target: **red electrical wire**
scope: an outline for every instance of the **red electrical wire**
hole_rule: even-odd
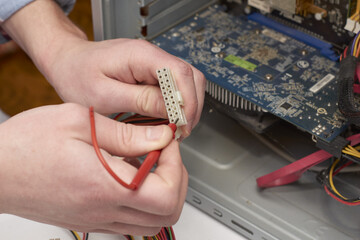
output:
[[[161,150],[155,150],[149,153],[146,157],[143,163],[138,170],[134,178],[130,184],[127,183],[120,179],[107,163],[101,153],[97,140],[96,135],[95,122],[94,111],[93,106],[90,106],[89,111],[91,129],[92,143],[95,151],[100,161],[104,167],[113,178],[119,183],[127,189],[136,190],[141,184],[159,158]],[[169,126],[175,134],[177,128],[175,124],[171,123],[167,126]]]
[[[349,46],[347,46],[344,51],[344,58],[346,58],[348,47]]]
[[[352,161],[348,161],[348,162],[338,168],[333,174],[333,176],[337,175],[342,169],[354,163]]]
[[[98,157],[100,161],[104,167],[108,172],[115,180],[126,188],[131,189],[135,189],[135,187],[128,184],[118,177],[116,174],[107,163],[103,156],[102,155],[99,147],[98,144],[96,136],[96,135],[94,112],[92,105],[89,109],[90,116],[91,132],[93,146]]]
[[[161,240],[166,239],[165,235],[164,234],[164,228],[162,228],[158,235]]]
[[[325,188],[326,193],[339,202],[343,204],[345,204],[351,206],[356,206],[360,205],[360,202],[348,202],[343,200],[339,198],[329,191],[329,190],[325,184],[324,186],[324,190]]]

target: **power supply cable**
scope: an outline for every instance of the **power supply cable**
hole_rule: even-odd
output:
[[[356,124],[360,124],[360,110],[356,103],[355,98],[354,89],[354,85],[356,81],[356,72],[357,64],[359,60],[360,49],[359,45],[360,41],[359,42],[360,37],[359,32],[352,41],[349,45],[340,56],[340,67],[338,75],[338,106],[341,113],[347,118],[350,123]]]
[[[75,240],[81,240],[80,236],[79,235],[76,231],[70,230],[70,231],[73,236]],[[85,240],[84,238],[83,240]]]
[[[329,167],[328,169],[323,171],[318,175],[318,179],[323,185],[325,192],[334,199],[339,202],[346,205],[352,206],[356,206],[360,205],[360,197],[351,197],[353,198],[346,197],[338,191],[338,190],[335,186],[333,177],[338,174],[344,168],[354,163],[351,161],[336,159]]]

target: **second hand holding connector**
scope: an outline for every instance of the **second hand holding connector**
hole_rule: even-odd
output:
[[[123,181],[111,168],[106,161],[101,152],[97,142],[96,133],[95,123],[94,110],[92,106],[89,109],[89,115],[90,119],[91,131],[92,143],[98,158],[104,167],[113,178],[119,183],[123,186],[128,189],[134,190],[138,189],[155,164],[158,160],[161,154],[161,150],[155,150],[150,152],[146,157],[144,161],[138,170],[133,180],[129,184]],[[175,137],[175,133],[177,129],[176,123],[171,123],[167,125],[172,129],[174,134],[173,138]]]
[[[173,138],[176,139],[180,138],[182,133],[180,127],[186,125],[187,123],[183,108],[182,107],[184,103],[180,92],[177,88],[176,83],[169,69],[164,68],[157,70],[157,72],[159,83],[161,90],[165,103],[165,105],[170,123],[167,125],[173,130]],[[113,178],[119,183],[123,186],[128,189],[134,190],[138,189],[146,177],[157,162],[161,154],[161,150],[156,150],[152,151],[147,155],[130,184],[126,183],[120,178],[117,175],[111,168],[106,161],[102,155],[96,139],[95,123],[94,112],[92,105],[89,109],[91,128],[92,142],[96,153],[100,161],[104,167]]]

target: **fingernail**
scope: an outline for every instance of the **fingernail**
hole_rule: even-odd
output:
[[[146,132],[146,136],[147,140],[154,141],[154,140],[158,140],[162,137],[164,129],[164,126],[155,126],[153,127],[147,127]]]

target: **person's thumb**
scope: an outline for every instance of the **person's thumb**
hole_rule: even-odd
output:
[[[143,155],[151,151],[161,149],[168,145],[172,139],[173,133],[169,126],[165,125],[153,126],[137,126],[130,124],[126,124],[112,120],[101,115],[95,113],[96,133],[99,147],[113,155],[128,157],[138,156]]]

